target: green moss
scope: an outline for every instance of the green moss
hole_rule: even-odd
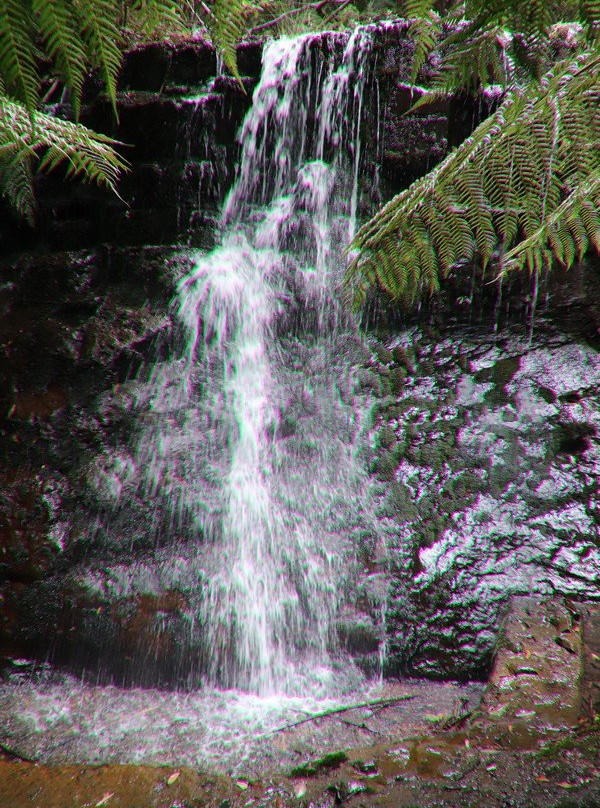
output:
[[[393,360],[393,356],[392,352],[383,346],[377,345],[374,350],[377,357],[382,364],[389,365]]]
[[[414,465],[421,465],[421,448],[413,443],[406,446],[405,455],[407,460]]]
[[[348,761],[348,755],[343,751],[337,751],[328,754],[320,758],[295,767],[290,770],[289,777],[305,777],[317,775],[321,772],[336,768],[344,763]]]
[[[561,762],[565,751],[579,750],[584,751],[596,751],[600,752],[600,717],[597,717],[582,735],[569,734],[562,738],[543,745],[537,755],[539,759],[553,760],[558,758]]]
[[[446,454],[441,446],[437,443],[424,444],[420,451],[420,464],[428,467],[437,472],[441,471],[443,467],[446,458]]]
[[[393,359],[398,365],[405,365],[407,360],[407,356],[405,348],[401,346],[397,346],[392,349],[392,353]]]
[[[432,547],[442,537],[445,527],[444,519],[438,515],[431,515],[423,524],[423,526],[419,533],[419,549]]]
[[[498,463],[493,466],[490,470],[488,486],[490,494],[494,497],[498,498],[514,480],[517,472],[517,466],[511,467]]]
[[[392,446],[396,443],[396,435],[395,431],[392,427],[388,426],[384,426],[378,434],[378,442],[381,447],[388,448]]]
[[[399,463],[400,456],[397,450],[390,450],[381,454],[374,462],[370,470],[381,480],[393,480],[395,476],[395,472]]]
[[[391,371],[389,381],[391,394],[400,395],[404,388],[407,374],[405,368],[397,368]]]
[[[390,486],[388,494],[389,511],[391,516],[402,521],[412,520],[418,517],[418,512],[414,502],[412,492],[407,486],[400,482],[394,481]]]

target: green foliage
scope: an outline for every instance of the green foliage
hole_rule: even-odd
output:
[[[477,128],[471,137],[428,174],[393,199],[362,227],[350,248],[356,252],[346,274],[346,290],[355,306],[361,306],[371,285],[407,305],[425,293],[434,294],[454,266],[478,258],[485,268],[492,262],[496,278],[516,269],[538,272],[556,261],[568,268],[591,248],[600,251],[600,119],[597,112],[600,100],[600,56],[596,37],[600,14],[600,2],[578,4],[585,27],[570,56],[551,66],[549,56],[552,33],[547,26],[557,20],[564,4],[486,0],[472,0],[465,4],[474,21],[463,23],[441,43],[447,60],[434,86],[437,93],[460,87],[475,88],[482,82],[503,82],[508,88],[500,108]],[[529,67],[523,58],[521,70],[513,49],[521,36],[528,38]],[[531,63],[545,64],[547,69],[539,82],[532,79]],[[499,27],[509,23],[521,26],[516,36]],[[421,102],[432,100],[426,93]]]
[[[73,7],[62,0],[32,0],[33,21],[37,21],[37,26],[44,40],[47,50],[64,82],[70,88],[76,119],[79,114],[80,102],[86,71],[86,59],[85,50],[79,32],[79,21],[75,16]],[[36,86],[38,81],[36,76]]]
[[[415,43],[411,81],[415,82],[420,69],[434,49],[441,33],[441,19],[434,9],[434,0],[406,0],[405,11],[407,18],[414,19],[410,31]]]
[[[69,91],[76,119],[79,113],[85,77],[90,67],[99,68],[109,96],[116,111],[116,82],[121,60],[118,24],[120,8],[115,0],[0,0],[0,190],[4,199],[32,224],[34,215],[33,166],[37,163],[38,170],[47,171],[66,161],[68,176],[78,176],[115,190],[118,173],[126,166],[114,149],[114,142],[77,124],[59,120],[38,110],[41,82],[38,66],[43,55],[50,60],[54,73]]]
[[[33,21],[28,5],[20,0],[0,0],[0,74],[7,90],[23,100],[31,116],[37,106],[39,82],[32,38]]]
[[[314,761],[297,766],[290,770],[289,777],[309,777],[331,769],[336,768],[348,761],[348,755],[343,751],[329,753]]]
[[[146,36],[152,36],[162,31],[177,31],[185,29],[186,17],[185,8],[181,8],[182,4],[174,0],[131,0],[130,5],[126,7],[127,17],[126,22]]]
[[[424,292],[435,293],[441,281],[459,261],[469,261],[477,254],[485,267],[494,256],[500,274],[525,267],[534,273],[556,260],[568,267],[583,256],[590,245],[600,252],[600,153],[589,145],[599,142],[600,60],[594,52],[556,66],[539,86],[509,92],[498,111],[477,128],[471,137],[427,175],[392,200],[359,231],[352,246],[359,251],[350,266],[347,279],[356,306],[363,302],[368,285],[376,285],[395,299],[410,303]]]
[[[67,176],[82,177],[115,191],[119,172],[125,168],[124,162],[113,149],[114,141],[102,135],[97,134],[83,126],[38,112],[35,117],[36,125],[32,127],[28,111],[24,105],[0,95],[0,182],[4,196],[28,221],[33,222],[34,202],[31,187],[31,164],[34,159],[39,159],[39,170],[50,170],[62,163],[66,163]]]
[[[35,201],[33,191],[32,162],[31,155],[27,149],[22,152],[15,148],[14,157],[3,156],[0,162],[0,186],[3,196],[15,211],[33,227],[34,221]]]
[[[116,82],[121,63],[121,52],[118,46],[119,38],[119,32],[117,22],[119,10],[115,0],[76,0],[76,6],[81,20],[82,40],[84,47],[92,66],[99,68],[116,115]]]
[[[207,18],[207,25],[212,38],[221,51],[225,64],[234,76],[241,82],[237,65],[236,48],[238,43],[242,38],[247,29],[247,14],[250,4],[244,0],[214,0],[211,16]]]

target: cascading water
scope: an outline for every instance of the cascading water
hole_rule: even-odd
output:
[[[363,96],[371,68],[371,31],[358,29],[345,44],[333,36],[329,55],[315,54],[316,36],[277,40],[264,49],[262,75],[241,133],[242,151],[238,174],[222,213],[220,245],[209,254],[196,254],[192,271],[180,282],[176,308],[187,339],[182,357],[155,369],[153,410],[164,414],[158,429],[145,432],[138,453],[138,467],[146,469],[147,498],[166,490],[174,512],[185,514],[208,541],[203,553],[197,628],[203,635],[205,677],[211,683],[263,693],[307,689],[307,672],[322,684],[331,676],[330,657],[336,646],[335,619],[353,557],[353,531],[363,530],[360,502],[365,499],[365,478],[355,458],[362,410],[354,405],[352,360],[361,347],[355,330],[336,299],[343,249],[354,232],[359,198]]]

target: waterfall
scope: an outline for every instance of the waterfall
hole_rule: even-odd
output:
[[[241,132],[241,156],[236,179],[222,211],[219,245],[212,252],[194,254],[192,270],[181,280],[174,309],[185,333],[185,348],[178,358],[155,369],[153,411],[162,415],[160,429],[142,439],[137,459],[146,476],[146,497],[169,491],[176,524],[192,522],[204,542],[197,627],[203,638],[205,679],[210,683],[265,694],[306,688],[307,676],[330,678],[337,647],[335,620],[355,558],[355,534],[360,531],[366,484],[356,453],[366,405],[356,391],[352,368],[362,347],[354,324],[337,300],[344,250],[355,229],[358,210],[364,97],[372,67],[371,31],[362,27],[351,36],[329,35],[324,55],[322,37],[311,35],[274,41],[264,48],[262,74]]]

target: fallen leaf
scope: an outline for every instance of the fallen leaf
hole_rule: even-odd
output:
[[[294,788],[295,796],[298,798],[303,797],[306,792],[306,783],[303,781],[301,781],[296,784],[295,784]]]
[[[180,771],[175,771],[167,778],[166,783],[169,786],[175,783],[176,782],[180,775]]]
[[[538,782],[542,782],[547,783],[545,782],[550,782],[548,778],[544,775],[540,775],[535,778],[535,780]]]
[[[95,808],[101,808],[107,804],[110,799],[114,796],[114,792],[106,792],[103,796],[101,800],[96,803]]]
[[[236,783],[237,787],[242,790],[247,790],[249,786],[248,782],[241,780],[237,780]]]
[[[576,787],[576,784],[569,783],[566,781],[564,781],[557,784],[559,788],[560,787],[564,789],[570,789]]]

